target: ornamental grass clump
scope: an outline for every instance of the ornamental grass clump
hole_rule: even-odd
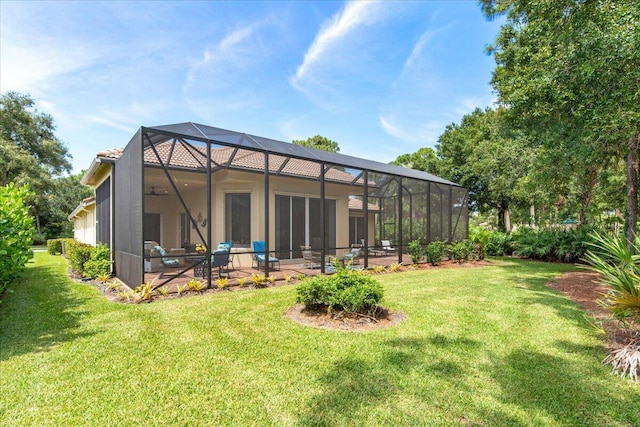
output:
[[[384,293],[381,284],[371,276],[358,270],[338,269],[334,275],[320,275],[304,279],[297,288],[297,302],[302,303],[309,309],[325,309],[329,312],[343,311],[373,316],[378,312]]]

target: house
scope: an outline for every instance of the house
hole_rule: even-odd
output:
[[[95,188],[95,241],[105,243],[112,248],[116,275],[128,285],[143,283],[144,272],[154,269],[152,250],[156,243],[167,250],[176,249],[181,267],[179,274],[189,271],[189,256],[195,244],[203,244],[212,252],[220,241],[232,242],[235,262],[244,267],[251,266],[253,254],[252,241],[265,240],[270,255],[284,262],[298,262],[302,258],[300,246],[309,246],[328,255],[342,256],[355,244],[376,247],[383,239],[392,241],[398,250],[399,261],[410,240],[419,239],[425,243],[434,240],[452,241],[465,239],[468,233],[467,190],[454,183],[424,172],[194,123],[183,123],[156,127],[141,127],[125,148],[99,152],[81,181]],[[85,238],[89,234],[90,210],[78,207],[74,212],[74,235]]]

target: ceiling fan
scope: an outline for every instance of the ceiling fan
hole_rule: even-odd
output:
[[[151,188],[150,192],[146,193],[145,194],[145,195],[154,196],[167,196],[169,195],[166,190],[163,192],[156,192],[154,186],[151,186]]]

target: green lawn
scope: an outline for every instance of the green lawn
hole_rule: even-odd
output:
[[[578,426],[640,426],[640,386],[613,376],[600,362],[606,354],[601,333],[593,329],[580,308],[544,286],[544,282],[570,267],[536,262],[506,261],[487,267],[418,271],[378,276],[386,290],[386,306],[409,314],[401,325],[380,331],[360,333],[323,330],[301,326],[286,319],[282,313],[295,302],[294,286],[181,298],[141,305],[124,305],[107,301],[93,286],[71,282],[65,277],[66,260],[38,252],[24,277],[0,306],[0,426],[160,426],[250,425],[369,426],[379,425]]]

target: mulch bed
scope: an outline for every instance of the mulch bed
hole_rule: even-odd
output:
[[[561,293],[571,300],[585,309],[605,331],[606,337],[607,347],[611,350],[619,349],[628,343],[634,334],[640,334],[640,327],[629,329],[623,328],[618,321],[612,319],[609,311],[599,305],[597,301],[608,290],[597,282],[599,276],[596,272],[582,271],[564,273],[558,278],[548,283],[548,287]]]
[[[288,318],[303,325],[326,329],[349,331],[364,331],[375,330],[393,326],[398,324],[408,317],[406,314],[401,312],[392,312],[385,309],[380,310],[376,316],[366,316],[342,312],[328,313],[326,309],[319,309],[315,310],[305,308],[304,304],[297,304],[287,310],[285,314]]]

